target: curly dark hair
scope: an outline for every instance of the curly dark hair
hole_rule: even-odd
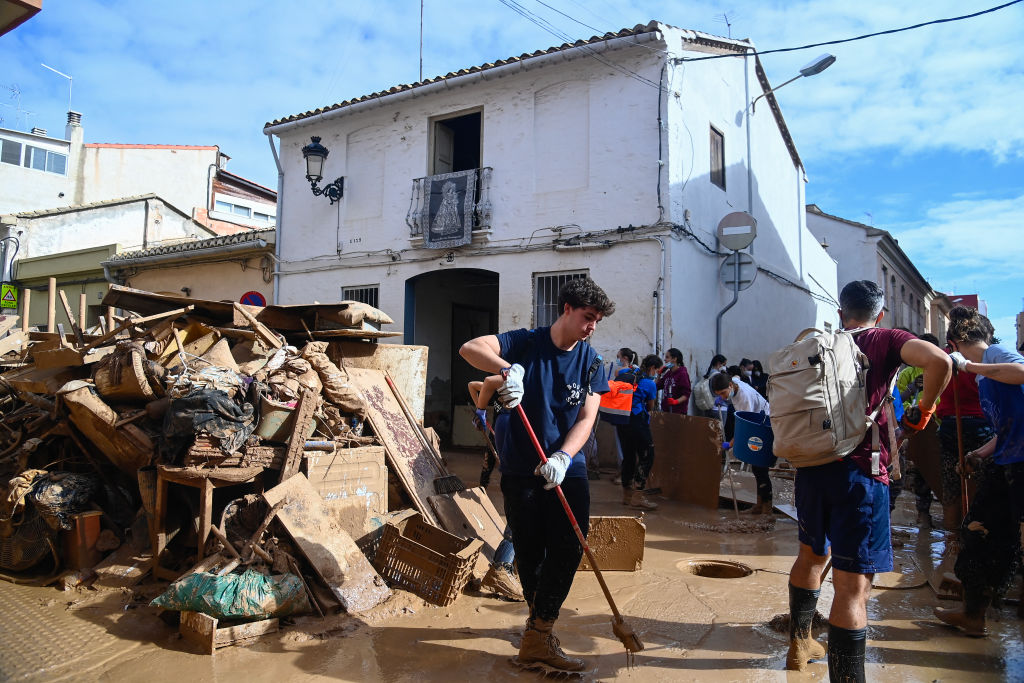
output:
[[[564,311],[565,304],[569,304],[571,308],[592,307],[605,317],[613,315],[615,308],[615,304],[597,284],[587,276],[568,280],[560,289],[558,297],[559,312]]]
[[[947,330],[947,340],[958,343],[956,344],[979,342],[992,343],[994,328],[987,317],[979,313],[976,309],[964,306],[954,306],[949,313],[949,326]]]
[[[664,364],[661,358],[655,354],[651,354],[644,358],[641,365],[641,372],[647,373],[651,368],[660,369]]]

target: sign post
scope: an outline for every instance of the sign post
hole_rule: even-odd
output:
[[[733,286],[733,299],[716,316],[716,354],[721,354],[721,335],[722,319],[725,313],[737,303],[740,289],[745,289],[753,283],[757,268],[752,256],[748,254],[740,254],[739,251],[749,246],[756,237],[756,219],[748,213],[740,211],[727,214],[719,223],[716,234],[720,245],[733,252],[723,263],[720,272],[721,283]],[[746,264],[748,273],[746,277],[741,272]],[[725,274],[730,265],[732,270],[731,277]]]

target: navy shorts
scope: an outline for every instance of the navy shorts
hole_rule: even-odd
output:
[[[815,555],[826,556],[831,546],[832,564],[835,569],[852,573],[869,574],[892,571],[893,565],[890,531],[889,498],[888,486],[866,475],[852,462],[842,460],[830,464],[812,467],[798,468],[795,483],[795,499],[798,517],[800,543],[810,546]]]

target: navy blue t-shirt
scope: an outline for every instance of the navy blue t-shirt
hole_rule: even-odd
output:
[[[546,455],[560,449],[565,437],[577,420],[578,414],[589,393],[606,393],[609,389],[602,364],[594,362],[599,356],[588,343],[580,341],[570,351],[564,351],[555,346],[551,339],[549,326],[533,330],[519,329],[497,335],[501,357],[510,363],[518,363],[525,368],[522,406]],[[498,444],[502,474],[532,475],[540,460],[519,417],[511,415],[508,424],[508,430]],[[587,477],[585,458],[581,451],[575,454],[566,476]],[[591,367],[595,372],[590,378]]]

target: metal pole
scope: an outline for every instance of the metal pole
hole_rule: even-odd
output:
[[[721,354],[721,337],[722,319],[725,313],[737,303],[739,293],[740,259],[739,252],[733,250],[732,255],[734,259],[734,291],[732,301],[719,312],[716,318],[716,354]]]

